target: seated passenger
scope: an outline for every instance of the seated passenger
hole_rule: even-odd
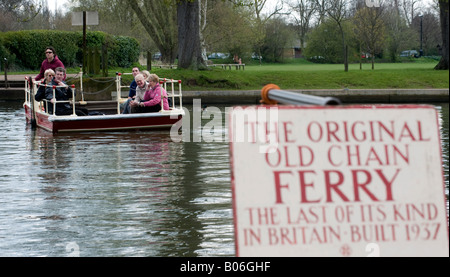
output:
[[[147,70],[143,70],[140,72],[144,77],[146,82],[148,82],[148,79],[150,75],[150,72]]]
[[[40,101],[44,99],[45,99],[45,89],[46,89],[45,85],[51,83],[54,76],[55,76],[55,72],[51,69],[47,69],[44,73],[44,78],[40,85],[39,84],[37,92],[35,96],[35,100],[39,102]]]
[[[143,75],[145,74],[140,73],[135,76],[135,80],[137,84],[135,97],[134,100],[131,98],[127,99],[126,103],[125,104],[123,114],[131,113],[132,112],[132,108],[138,106],[138,104],[142,101],[143,101],[145,93],[148,87],[148,83],[146,80],[147,77]]]
[[[137,84],[135,80],[134,78],[130,85],[130,88],[128,98],[135,98]],[[140,72],[139,68],[137,67],[133,67],[132,72],[133,77],[137,76]]]
[[[164,110],[169,110],[169,105],[167,97],[167,93],[164,88],[160,86],[159,81],[159,77],[155,74],[150,74],[149,79],[149,89],[145,93],[144,98],[137,106],[133,108],[133,112],[141,113],[150,112],[159,112],[161,109],[161,92],[163,96],[163,104]]]
[[[136,96],[136,92],[137,84],[135,78],[139,73],[140,75],[140,69],[137,67],[133,67],[132,71],[133,79],[133,80],[130,85],[130,88],[127,101],[124,102],[120,104],[120,108],[122,112],[122,114],[125,114],[130,113],[130,109],[129,104]]]
[[[48,113],[53,114],[53,103],[56,101],[69,100],[70,97],[72,97],[72,89],[63,81],[65,74],[65,69],[61,67],[55,68],[55,77],[46,89],[45,92],[45,99],[50,100],[51,103],[48,103]],[[67,101],[63,103],[57,103],[56,108],[55,115],[69,115],[73,114],[73,110],[71,106]],[[83,116],[87,115],[87,109],[76,109],[76,115]],[[53,86],[60,86],[55,89],[55,100],[53,97]]]

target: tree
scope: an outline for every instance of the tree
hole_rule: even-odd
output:
[[[413,30],[408,27],[405,19],[401,15],[396,5],[388,2],[385,3],[386,6],[383,20],[385,24],[386,32],[387,48],[391,62],[396,62],[398,59],[398,55],[401,50],[410,49],[412,44],[410,39],[415,36]]]
[[[97,11],[99,18],[99,24],[90,26],[90,31],[99,30],[106,32],[110,34],[119,35],[129,34],[133,32],[135,28],[139,25],[139,20],[134,16],[134,12],[130,5],[124,5],[123,1],[115,0],[70,0],[71,4],[71,12],[93,11]]]
[[[252,9],[254,10],[255,22],[255,30],[256,36],[254,44],[259,57],[260,57],[260,63],[261,65],[262,50],[261,48],[264,42],[265,36],[265,29],[264,27],[266,22],[271,18],[279,13],[282,9],[282,4],[277,4],[271,12],[267,16],[263,16],[262,12],[266,4],[267,0],[250,0]]]
[[[197,70],[207,68],[206,63],[202,55],[202,43],[200,19],[201,16],[199,0],[144,0],[139,5],[138,0],[127,0],[149,35],[150,35],[161,52],[163,61],[173,63],[178,53],[178,67],[181,68]]]
[[[146,0],[139,4],[137,0],[127,0],[133,10],[149,35],[156,44],[162,55],[163,62],[169,63],[173,63],[176,57],[177,49],[177,41],[176,13],[174,7],[174,1],[154,0]]]
[[[439,0],[440,20],[441,24],[442,44],[442,56],[439,62],[436,66],[435,69],[440,70],[448,70],[449,68],[449,12],[449,0]]]
[[[5,31],[14,29],[11,25],[16,22],[25,22],[30,21],[36,17],[40,13],[42,6],[39,1],[33,0],[2,0],[0,3],[0,10],[1,16],[0,23],[0,31]]]
[[[206,42],[206,47],[211,51],[226,52],[231,54],[231,58],[235,54],[242,57],[251,52],[253,46],[251,42],[255,41],[256,33],[253,31],[252,26],[253,21],[252,12],[247,8],[238,7],[229,1],[216,0],[210,2],[207,15],[208,19],[206,27],[203,34]]]
[[[357,11],[354,17],[355,28],[356,28],[358,37],[364,46],[365,50],[371,54],[372,65],[372,69],[374,69],[374,62],[375,54],[383,48],[384,44],[385,38],[385,30],[383,21],[382,17],[384,8],[383,6],[377,7],[369,7],[365,6]]]
[[[314,62],[327,63],[343,63],[341,37],[339,28],[332,19],[327,19],[314,29],[312,31],[308,36],[308,41],[306,49],[305,47],[304,55],[310,60]],[[344,29],[347,29],[347,26],[344,26]]]
[[[438,51],[436,46],[441,43],[441,34],[440,30],[439,17],[433,13],[426,11],[420,15],[415,17],[412,22],[412,28],[416,33],[415,37],[418,39],[418,43],[420,43],[420,37],[422,37],[422,41],[421,45],[425,56],[434,55],[438,55]]]
[[[332,0],[321,2],[318,0],[317,3],[319,5],[326,5],[320,9],[326,10],[327,15],[335,21],[339,28],[341,36],[342,42],[343,53],[344,65],[344,71],[348,72],[348,51],[346,43],[344,30],[343,25],[344,20],[346,20],[347,16],[347,0]]]
[[[318,15],[316,26],[318,26],[323,23],[326,19],[326,13],[327,15],[326,8],[326,2],[330,0],[314,0],[316,1],[317,17]]]
[[[408,26],[411,26],[413,18],[415,17],[418,9],[419,8],[417,4],[419,3],[419,0],[401,0],[401,5],[403,9],[404,16],[408,24]]]
[[[195,70],[203,70],[208,68],[202,54],[202,48],[200,28],[201,28],[200,21],[200,4],[199,0],[184,0],[177,4],[178,39],[178,67],[181,68]]]
[[[208,4],[208,0],[200,0],[199,5],[200,3],[200,37],[201,49],[202,57],[206,62],[207,58],[206,47],[206,43],[204,34],[207,26],[207,20]]]
[[[276,17],[266,22],[265,27],[265,32],[266,36],[262,45],[262,54],[267,62],[282,62],[284,54],[284,50],[289,47],[292,47],[293,43],[293,39],[294,35],[291,29],[281,17]]]
[[[294,13],[293,17],[295,21],[297,27],[297,31],[300,41],[300,46],[303,50],[306,45],[306,36],[310,30],[312,17],[317,10],[315,0],[295,0],[297,1],[289,5],[295,13]]]
[[[136,38],[139,42],[141,51],[155,50],[157,47],[153,40],[154,36],[149,36],[143,25],[137,17],[134,11],[128,3],[121,0],[68,0],[70,4],[68,4],[70,12],[65,14],[65,16],[60,12],[55,13],[52,22],[56,29],[77,31],[81,30],[81,26],[71,26],[71,12],[92,11],[98,11],[99,25],[89,25],[89,31],[101,31],[113,35],[120,36],[124,35]]]

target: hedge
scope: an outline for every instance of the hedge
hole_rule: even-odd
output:
[[[82,32],[56,31],[50,30],[29,30],[27,31],[21,31],[0,33],[0,55],[7,57],[13,58],[15,65],[21,68],[35,70],[39,69],[42,62],[45,58],[44,50],[48,46],[54,47],[59,58],[66,67],[82,64],[82,47],[83,37]],[[139,59],[139,44],[137,40],[133,38],[124,36],[114,36],[101,32],[97,31],[86,33],[86,42],[88,47],[101,47],[106,44],[109,58],[108,62],[110,66],[128,67]]]
[[[126,67],[131,66],[133,62],[138,61],[139,57],[140,49],[138,41],[136,39],[123,36],[115,36],[114,39],[115,42],[113,48],[109,57],[109,64],[113,66]]]

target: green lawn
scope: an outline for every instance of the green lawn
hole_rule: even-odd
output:
[[[449,88],[449,71],[439,71],[433,69],[438,61],[418,59],[414,62],[396,63],[376,63],[373,71],[370,63],[364,63],[361,71],[358,64],[349,64],[349,71],[345,73],[343,64],[314,64],[303,60],[298,62],[279,64],[247,65],[244,70],[214,68],[206,71],[198,71],[155,68],[151,71],[161,77],[173,79],[182,79],[183,91],[196,90],[200,91],[211,90],[260,90],[265,84],[274,83],[282,89],[374,89],[397,88]],[[115,72],[131,72],[131,68],[114,68],[109,70],[109,76],[115,76]],[[69,68],[68,72],[77,73],[80,68]],[[130,81],[133,76],[129,75],[123,78]]]
[[[265,84],[273,83],[284,89],[337,89],[346,88],[353,89],[357,88],[372,89],[395,88],[449,88],[449,71],[440,71],[434,70],[435,63],[397,63],[393,64],[376,64],[373,71],[370,64],[363,64],[363,69],[359,70],[359,64],[351,64],[347,73],[342,64],[300,64],[258,65],[246,66],[244,70],[214,68],[213,70],[196,72],[192,71],[182,70],[156,69],[152,71],[159,75],[157,76],[183,80],[183,90],[239,89],[244,90],[261,89]]]

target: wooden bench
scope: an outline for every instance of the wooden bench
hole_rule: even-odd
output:
[[[227,68],[231,70],[232,67],[236,67],[236,70],[240,70],[242,66],[243,71],[244,69],[245,71],[245,64],[214,64],[210,65],[207,66],[211,67],[215,67],[219,66],[223,69],[227,69]]]
[[[172,69],[176,69],[177,67],[177,65],[173,64],[169,64],[171,65],[152,65],[152,67],[159,67],[160,69],[167,68]]]

